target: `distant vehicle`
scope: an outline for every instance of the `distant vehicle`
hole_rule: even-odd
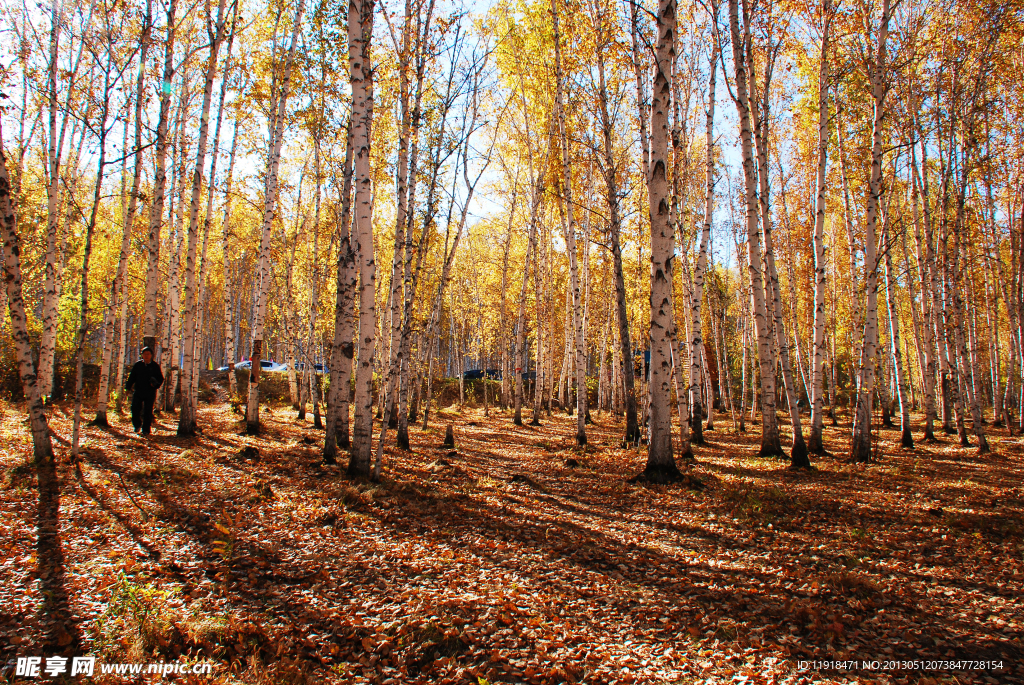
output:
[[[464,372],[463,378],[466,380],[478,380],[483,379],[485,372],[488,379],[497,380],[501,380],[502,376],[501,370],[497,369],[490,369],[486,370],[472,370]]]
[[[314,363],[313,366],[315,373],[319,374],[323,374],[328,372],[324,364],[320,363]],[[305,370],[306,362],[297,361],[295,364],[295,369],[300,372]]]
[[[287,366],[283,364],[280,364],[272,360],[261,360],[260,365],[262,371],[271,372],[282,372],[287,370]],[[245,360],[236,363],[235,368],[238,369],[251,369],[251,360]]]

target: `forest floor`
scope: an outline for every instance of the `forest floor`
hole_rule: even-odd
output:
[[[812,473],[793,473],[785,462],[757,459],[757,431],[738,434],[721,413],[692,470],[705,489],[630,484],[645,462],[643,449],[620,449],[621,425],[607,415],[596,415],[586,451],[574,447],[574,418],[558,413],[539,428],[513,426],[508,413],[472,409],[435,413],[430,431],[411,429],[412,452],[387,449],[381,483],[352,483],[340,469],[318,467],[321,434],[286,407],[263,413],[263,434],[246,437],[229,405],[200,406],[201,437],[175,437],[176,417],[164,414],[149,440],[134,435],[126,418],[112,412],[110,429],[85,428],[81,460],[69,463],[69,446],[58,441],[56,469],[32,466],[29,434],[18,406],[0,406],[0,663],[0,682],[20,681],[11,667],[19,656],[96,656],[95,676],[68,682],[156,682],[160,677],[101,675],[101,663],[211,661],[213,676],[167,675],[164,680],[198,683],[720,683],[845,682],[1024,683],[1024,491],[1024,440],[989,426],[994,454],[980,456],[944,434],[940,443],[902,450],[897,429],[880,431],[875,465],[846,464],[849,427],[826,428],[826,445],[836,456],[817,459]],[[70,439],[70,405],[53,408],[53,432]],[[455,426],[456,451],[439,447],[448,422]]]

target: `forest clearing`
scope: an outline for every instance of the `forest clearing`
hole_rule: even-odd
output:
[[[1022,682],[1024,542],[1024,98],[1024,0],[444,0],[54,0],[0,5],[0,656],[0,682],[379,683],[987,683]]]

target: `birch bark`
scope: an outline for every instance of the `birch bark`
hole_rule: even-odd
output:
[[[871,157],[871,168],[865,226],[865,259],[867,302],[865,314],[864,338],[857,387],[857,404],[851,450],[851,461],[866,463],[870,461],[872,453],[871,422],[878,337],[877,305],[878,279],[878,260],[876,254],[876,232],[882,187],[882,128],[884,115],[886,89],[883,80],[887,56],[887,41],[890,17],[890,0],[882,0],[881,11],[877,34],[877,47],[868,67],[874,106]]]
[[[671,337],[674,321],[672,308],[673,266],[675,247],[673,227],[670,223],[670,201],[667,175],[668,153],[668,110],[671,94],[671,70],[675,57],[676,19],[676,4],[674,0],[659,0],[657,19],[657,40],[654,85],[652,92],[650,153],[651,162],[647,179],[651,236],[650,277],[651,281],[650,305],[651,309],[650,348],[651,353],[649,394],[650,406],[650,433],[647,465],[639,477],[651,482],[672,482],[682,478],[673,456],[671,433],[672,408],[670,402],[672,372]]]
[[[259,381],[263,351],[264,328],[271,280],[270,250],[273,220],[275,215],[278,190],[278,168],[280,160],[287,101],[302,15],[305,7],[305,0],[299,0],[293,23],[291,41],[284,67],[270,139],[270,151],[264,189],[264,201],[259,258],[259,274],[260,282],[252,331],[252,343],[251,364],[246,407],[246,432],[252,436],[260,432],[259,408]]]
[[[158,124],[156,134],[156,155],[152,197],[150,208],[147,244],[147,269],[145,293],[145,307],[143,333],[143,345],[154,351],[154,361],[159,362],[157,344],[157,299],[160,286],[160,267],[159,263],[160,241],[165,197],[167,141],[173,78],[175,73],[174,50],[177,23],[176,18],[177,0],[169,0],[167,12],[167,37],[165,43],[164,68],[160,92],[160,104]]]
[[[11,331],[18,363],[19,375],[27,405],[30,429],[32,434],[34,460],[36,464],[53,463],[54,457],[49,429],[46,419],[32,357],[32,351],[28,330],[26,310],[22,292],[22,277],[20,263],[20,241],[16,211],[11,192],[11,185],[7,167],[7,160],[0,131],[0,226],[2,233],[4,268],[4,277]]]
[[[748,87],[748,65],[745,46],[751,41],[750,18],[745,15],[742,35],[740,29],[738,0],[729,0],[729,10],[736,85],[735,102],[740,123],[740,133],[743,162],[746,210],[747,246],[747,268],[750,278],[754,332],[757,344],[762,416],[762,431],[760,457],[772,457],[782,455],[775,406],[775,368],[772,360],[770,324],[765,304],[765,292],[761,261],[761,242],[758,227],[758,208],[757,185],[753,144],[751,106]]]
[[[376,350],[375,313],[376,309],[375,292],[376,268],[374,254],[372,216],[372,182],[370,164],[370,152],[373,115],[373,70],[370,61],[369,43],[372,38],[374,14],[374,0],[349,0],[348,25],[350,77],[352,93],[352,135],[355,196],[353,235],[359,272],[359,324],[358,365],[356,370],[355,409],[348,474],[357,477],[368,477],[370,472],[372,429],[372,375]]]
[[[569,260],[572,305],[573,353],[577,391],[576,396],[577,423],[576,442],[579,447],[587,444],[585,425],[587,395],[584,338],[584,314],[577,251],[576,227],[573,197],[573,177],[564,100],[564,79],[561,56],[559,19],[556,1],[552,0],[551,6],[553,21],[556,80],[555,85],[556,109],[564,183],[562,187],[566,213],[565,235]]]
[[[823,364],[826,353],[825,342],[826,309],[825,304],[826,284],[826,249],[824,241],[824,225],[826,209],[827,156],[829,137],[829,77],[828,60],[831,23],[834,15],[830,0],[824,0],[822,8],[823,14],[820,43],[818,85],[818,136],[815,217],[813,240],[815,274],[814,307],[811,384],[811,405],[810,430],[807,447],[810,454],[823,455],[825,451],[822,439],[823,423]]]

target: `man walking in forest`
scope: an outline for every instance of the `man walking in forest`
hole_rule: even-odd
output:
[[[129,375],[125,385],[126,391],[134,389],[131,408],[132,422],[136,433],[141,430],[142,435],[149,435],[153,416],[153,409],[157,389],[162,385],[164,378],[159,364],[153,362],[153,351],[147,346],[142,349],[142,359],[135,363]]]

